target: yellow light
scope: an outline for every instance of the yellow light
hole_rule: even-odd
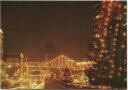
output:
[[[127,6],[125,4],[124,9],[127,9]]]
[[[96,19],[99,19],[100,17],[100,15],[98,15],[97,14]]]
[[[114,38],[114,42],[115,41],[118,39]]]
[[[105,53],[108,53],[108,50],[105,50]]]
[[[126,33],[124,31],[123,36],[126,36]]]
[[[97,48],[97,45],[95,45],[95,48]]]
[[[99,57],[102,57],[104,55],[100,54]]]
[[[123,45],[121,45],[122,48],[126,48],[125,47],[124,43]]]
[[[114,47],[113,51],[117,50],[115,49]]]
[[[108,60],[111,62],[109,63],[113,63],[113,60],[112,59]]]
[[[112,68],[114,68],[114,65],[112,65]]]
[[[104,68],[105,69],[107,69],[106,65]]]
[[[96,34],[96,37],[99,38],[101,36],[98,34]]]
[[[108,10],[109,11],[111,11],[110,7]]]
[[[120,67],[119,70],[122,70],[122,67]]]
[[[113,43],[114,46],[117,44]]]
[[[112,5],[110,2],[109,6],[111,7]]]
[[[118,29],[116,29],[116,32],[118,32]]]
[[[103,53],[104,51],[105,50],[100,51]]]

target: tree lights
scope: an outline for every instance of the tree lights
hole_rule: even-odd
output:
[[[90,82],[94,84],[103,84],[110,85],[113,87],[126,87],[126,25],[123,24],[126,23],[126,2],[122,2],[112,1],[114,2],[108,1],[104,1],[100,10],[101,10],[97,15],[102,16],[102,17],[99,18],[98,16],[94,19],[94,32],[95,32],[94,36],[96,35],[96,37],[94,37],[94,41],[96,43],[93,43],[96,56],[94,58],[97,63],[97,64],[93,67],[98,69],[92,69],[88,71],[88,75],[90,78]],[[104,76],[99,77],[99,75],[101,75],[103,74]],[[104,51],[107,50],[107,53]],[[93,72],[94,74],[91,73]]]

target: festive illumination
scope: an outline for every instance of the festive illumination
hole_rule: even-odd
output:
[[[94,58],[97,64],[93,67],[97,69],[92,69],[89,71],[90,79],[91,80],[93,84],[106,84],[107,82],[108,86],[111,82],[112,84],[118,87],[126,87],[126,83],[125,81],[125,85],[123,81],[120,81],[123,79],[124,80],[126,76],[126,66],[127,62],[126,57],[126,44],[125,46],[126,40],[126,35],[127,37],[126,30],[126,25],[127,27],[126,20],[126,11],[127,5],[119,1],[113,1],[111,2],[107,1],[103,1],[102,6],[100,9],[98,14],[96,15],[101,15],[101,17],[99,18],[95,18],[94,23],[94,29],[96,30],[95,33],[97,33],[98,37],[94,37],[94,43],[95,41],[94,47],[96,48],[92,51],[96,53],[96,54]],[[120,77],[119,81],[115,78],[119,78]],[[121,84],[119,86],[117,83],[117,82]],[[103,76],[99,76],[103,74],[105,75]],[[122,83],[123,82],[123,85]]]
[[[126,48],[125,47],[124,43],[123,45],[121,45],[122,48]]]
[[[124,31],[123,36],[126,36],[126,33]]]

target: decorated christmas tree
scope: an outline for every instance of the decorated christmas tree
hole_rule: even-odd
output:
[[[124,1],[105,1],[101,3],[101,6],[98,13],[94,18],[94,40],[93,45],[94,47],[93,52],[95,55],[93,57],[97,64],[95,65],[94,65],[93,69],[88,70],[87,73],[90,79],[90,83],[98,85],[109,85],[113,87],[126,87],[126,64],[127,66],[126,57],[126,7],[127,9],[126,2]]]

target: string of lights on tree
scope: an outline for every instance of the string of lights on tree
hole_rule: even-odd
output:
[[[126,6],[126,2],[120,1],[103,1],[101,5],[100,11],[94,18],[94,40],[93,44],[94,46],[94,50],[95,54],[96,54],[94,58],[97,63],[98,64],[94,65],[94,68],[88,71],[89,77],[90,77],[90,81],[95,84],[104,84],[120,87],[126,87]]]

